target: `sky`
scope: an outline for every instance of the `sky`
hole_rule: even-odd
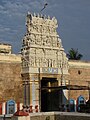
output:
[[[43,7],[45,3],[49,3],[48,4],[44,10],[41,13],[48,16],[49,14],[51,18],[55,16],[58,22],[58,27],[57,31],[62,41],[62,44],[64,48],[66,53],[72,48],[77,49],[78,49],[79,53],[81,53],[83,56],[82,60],[90,61],[90,0],[0,0],[0,43],[7,43],[12,45],[13,53],[19,53],[21,48],[23,36],[24,36],[26,32],[26,28],[25,24],[26,20],[26,16],[28,11],[32,13],[33,15],[34,11],[36,13],[40,13],[40,11]]]

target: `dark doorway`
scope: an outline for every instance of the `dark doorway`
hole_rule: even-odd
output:
[[[60,94],[59,90],[55,89],[58,85],[58,80],[57,82],[56,78],[43,78],[41,81],[41,111],[45,112],[52,111],[58,111],[59,109],[59,92]]]

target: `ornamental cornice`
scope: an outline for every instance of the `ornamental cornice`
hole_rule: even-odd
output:
[[[45,33],[33,32],[29,32],[31,33],[27,33],[29,34],[25,36],[27,37],[32,34],[45,36],[54,37],[58,37],[60,36],[56,33],[57,34]]]

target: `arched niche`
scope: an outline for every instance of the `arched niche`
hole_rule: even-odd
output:
[[[15,101],[13,100],[9,100],[8,102],[7,100],[6,107],[6,113],[9,114],[14,114],[15,112]]]
[[[81,111],[81,107],[84,105],[85,105],[86,102],[84,97],[81,95],[77,98],[77,111]]]
[[[74,99],[70,99],[69,102],[69,106],[70,112],[74,112],[75,110],[75,100]]]

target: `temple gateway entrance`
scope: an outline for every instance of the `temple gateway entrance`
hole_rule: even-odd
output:
[[[48,111],[58,111],[59,109],[59,92],[60,94],[59,90],[53,88],[58,86],[58,82],[56,78],[42,78],[41,83],[41,111],[45,112]]]

